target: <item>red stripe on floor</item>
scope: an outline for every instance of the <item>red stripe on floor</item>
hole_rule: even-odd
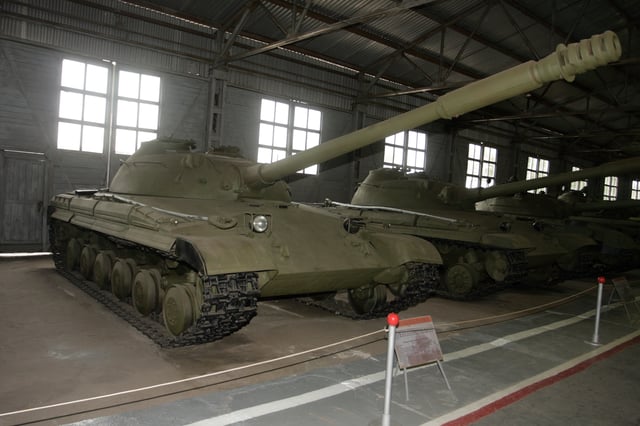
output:
[[[497,400],[466,415],[459,418],[443,424],[443,426],[464,426],[470,424],[503,408],[515,402],[540,389],[550,385],[584,370],[595,363],[603,359],[607,358],[624,349],[635,344],[640,343],[640,335],[634,338],[598,355],[584,361],[572,367],[557,374],[527,386],[519,390]]]

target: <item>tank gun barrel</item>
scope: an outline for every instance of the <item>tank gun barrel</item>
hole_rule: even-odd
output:
[[[270,164],[254,165],[245,171],[245,184],[255,188],[268,185],[276,180],[309,166],[323,162],[371,144],[397,132],[418,127],[442,118],[450,119],[466,113],[537,89],[547,83],[563,78],[571,83],[577,75],[619,59],[621,55],[621,46],[617,35],[613,31],[608,31],[568,45],[560,44],[553,53],[537,61],[529,61],[483,79],[474,82],[439,97],[436,101],[386,120],[320,144],[316,147]]]
[[[479,201],[495,197],[511,195],[521,192],[542,187],[553,186],[590,178],[613,175],[622,175],[640,172],[640,157],[635,157],[627,159],[620,160],[602,164],[591,168],[587,168],[577,171],[567,172],[539,178],[502,184],[486,188],[469,189],[465,197],[473,201]]]

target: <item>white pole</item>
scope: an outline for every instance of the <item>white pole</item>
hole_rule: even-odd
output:
[[[396,328],[399,322],[399,318],[397,314],[391,313],[387,316],[388,330],[388,343],[387,358],[385,382],[385,396],[384,409],[382,421],[382,426],[390,426],[390,414],[391,392],[393,369],[393,363],[395,340],[395,334]]]
[[[598,279],[598,293],[597,300],[596,315],[594,333],[591,342],[587,342],[593,345],[600,345],[599,340],[599,327],[601,308],[602,302],[603,286],[606,280],[602,275]]]

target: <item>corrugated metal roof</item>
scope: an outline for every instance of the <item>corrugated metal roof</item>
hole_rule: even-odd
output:
[[[260,54],[239,59],[235,56],[270,45],[286,48],[269,58],[274,77],[296,81],[295,73],[278,71],[278,60],[285,57],[302,61],[293,52],[321,59],[372,77],[379,74],[385,86],[372,86],[370,96],[395,88],[422,90],[438,95],[461,83],[487,76],[526,61],[547,55],[561,42],[573,42],[610,29],[617,32],[622,42],[623,59],[620,63],[578,77],[572,85],[556,82],[526,98],[521,97],[481,111],[470,117],[476,121],[484,119],[513,121],[533,131],[576,135],[579,130],[586,145],[611,148],[610,143],[627,154],[632,146],[640,155],[640,33],[640,11],[637,0],[559,0],[552,1],[528,0],[491,1],[447,0],[424,1],[412,0],[217,0],[213,2],[173,0],[96,0],[94,11],[84,16],[74,15],[74,2],[59,0],[28,0],[27,4],[45,20],[47,9],[57,8],[69,23],[90,33],[99,25],[114,38],[135,42],[131,52],[119,51],[118,56],[147,55],[150,63],[170,62],[173,69],[204,73],[205,62],[215,60],[217,46],[215,40],[219,29],[224,29],[227,39],[236,28],[241,36],[229,53],[230,65],[249,72],[264,63]],[[49,27],[38,29],[36,24],[10,31],[29,31],[42,40],[65,36],[64,44],[72,47],[80,41]],[[4,13],[19,13],[25,3],[8,0],[3,3]],[[335,75],[317,70],[318,81],[325,80],[327,92]],[[167,38],[165,26],[182,29],[177,39]],[[178,62],[162,49],[180,52],[183,57]],[[349,90],[343,89],[346,97],[355,96],[352,82]],[[304,72],[315,72],[319,65],[310,63]],[[16,25],[14,21],[3,16],[3,25]],[[96,40],[95,49],[107,49],[106,45]],[[410,101],[425,102],[426,96],[422,95]],[[526,114],[538,116],[535,120],[523,119]],[[243,14],[247,20],[240,26],[240,18]],[[102,10],[114,10],[118,13],[106,13]],[[135,48],[136,43],[149,49]]]

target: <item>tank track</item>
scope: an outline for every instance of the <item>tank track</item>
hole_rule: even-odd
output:
[[[177,337],[172,336],[164,327],[161,314],[153,314],[146,317],[137,312],[133,306],[120,300],[110,292],[100,289],[96,283],[86,280],[76,271],[68,271],[65,266],[66,244],[57,237],[58,229],[61,225],[50,219],[49,223],[50,245],[56,270],[75,285],[149,338],[160,347],[171,348],[207,343],[220,339],[238,330],[249,323],[257,313],[258,288],[257,273],[242,273],[206,276],[198,273],[204,287],[200,318],[186,331]],[[129,248],[133,247],[141,251],[150,252],[173,261],[177,260],[170,254],[126,242]],[[117,242],[111,237],[104,235],[102,236]]]
[[[500,282],[495,281],[485,274],[483,274],[482,279],[474,290],[462,297],[451,294],[447,289],[445,284],[442,280],[435,290],[435,294],[442,297],[455,300],[473,300],[504,289],[509,286],[523,281],[528,276],[528,264],[526,258],[525,250],[498,250],[505,255],[509,263],[509,268],[504,281]],[[437,248],[442,244],[456,249],[467,250],[471,249],[486,252],[491,251],[487,248],[471,244],[453,243],[448,240],[429,239]]]
[[[402,296],[395,299],[381,306],[366,314],[359,314],[354,311],[348,301],[339,300],[335,298],[320,300],[310,297],[297,298],[299,301],[309,306],[318,307],[336,314],[342,316],[357,320],[365,320],[385,317],[392,312],[400,312],[425,301],[434,293],[435,288],[438,284],[439,280],[438,266],[434,265],[418,263],[408,263],[409,275],[408,284],[404,291]]]

